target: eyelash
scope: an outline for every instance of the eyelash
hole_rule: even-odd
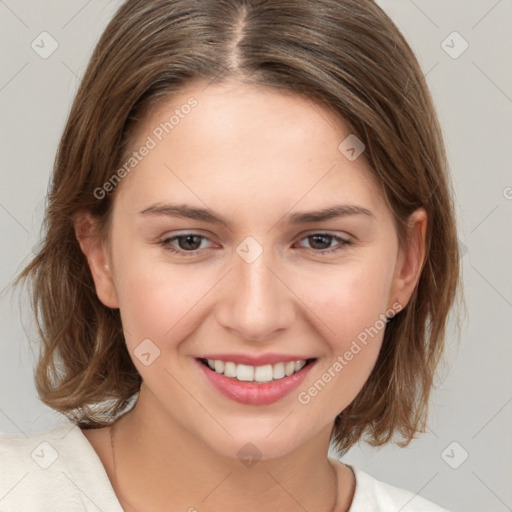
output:
[[[182,255],[186,257],[195,256],[199,254],[200,248],[193,251],[186,251],[178,249],[171,245],[171,242],[178,239],[192,236],[196,236],[208,240],[205,236],[192,232],[166,238],[158,242],[158,245],[162,246],[166,251],[173,253]],[[333,249],[323,250],[309,249],[320,255],[334,253],[340,251],[346,246],[352,244],[352,241],[330,233],[317,232],[307,235],[301,239],[299,241],[316,236],[321,236],[330,238],[339,243],[338,247]]]

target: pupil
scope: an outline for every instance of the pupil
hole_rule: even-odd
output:
[[[201,238],[199,236],[195,235],[186,235],[180,238],[183,240],[184,238],[186,241],[185,245],[191,244],[194,246],[194,242],[190,242],[190,240],[195,238],[197,239]],[[199,240],[199,244],[195,244],[197,247],[186,247],[184,248],[191,249],[197,249],[198,246],[200,245],[200,241]]]
[[[316,244],[318,239],[323,239],[325,242],[325,240],[330,238],[329,235],[312,235],[310,238],[316,241],[311,245],[315,248],[325,248],[329,246],[329,245],[328,241],[326,247],[315,247]],[[319,243],[322,244],[322,242]]]

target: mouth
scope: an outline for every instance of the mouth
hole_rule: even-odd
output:
[[[299,372],[305,367],[316,361],[316,358],[284,362],[279,362],[275,364],[270,364],[258,366],[254,366],[242,364],[238,364],[234,362],[201,358],[197,360],[210,370],[216,373],[241,382],[252,382],[261,384],[278,380],[289,377]]]
[[[282,399],[301,384],[314,366],[318,358],[313,358],[295,361],[281,362],[272,365],[254,366],[239,364],[233,362],[207,359],[203,358],[196,358],[197,366],[210,384],[223,395],[239,403],[250,405],[267,405]]]

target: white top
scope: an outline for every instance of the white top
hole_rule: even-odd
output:
[[[70,423],[52,429],[45,433],[33,434],[28,437],[22,435],[0,434],[0,512],[123,512],[103,465],[94,449],[79,427]],[[449,512],[410,492],[379,481],[357,467],[351,466],[356,476],[355,494],[349,512]]]

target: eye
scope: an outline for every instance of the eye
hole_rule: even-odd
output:
[[[168,251],[174,253],[187,256],[195,256],[201,249],[201,240],[209,240],[204,236],[194,233],[185,233],[185,234],[168,237],[158,242],[158,244]],[[178,241],[178,248],[172,244],[174,241]]]
[[[310,249],[320,254],[333,253],[342,250],[345,246],[350,245],[352,241],[341,237],[337,235],[326,233],[312,233],[303,238],[302,240],[308,240],[312,246]],[[330,246],[333,241],[337,242],[339,246],[335,246],[335,247],[328,250],[323,250]]]
[[[157,243],[167,251],[184,256],[194,256],[200,253],[204,247],[201,247],[202,242],[209,239],[197,233],[192,232],[165,238]],[[319,254],[333,253],[342,250],[345,246],[350,245],[352,241],[330,233],[312,233],[300,240],[308,240],[311,246],[309,249]],[[328,250],[334,240],[338,245]],[[173,244],[177,241],[177,246]]]

